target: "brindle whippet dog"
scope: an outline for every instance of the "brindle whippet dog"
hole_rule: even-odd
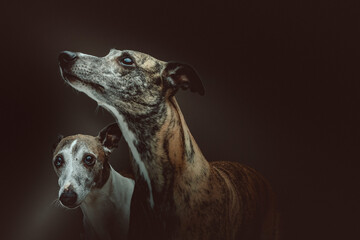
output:
[[[103,240],[108,239],[127,239],[129,226],[130,208],[131,199],[134,188],[134,180],[123,176],[116,172],[109,164],[108,159],[111,152],[116,146],[122,135],[118,125],[115,123],[108,126],[101,131],[97,137],[85,135],[75,135],[60,139],[53,154],[53,163],[54,169],[59,178],[58,182],[60,187],[59,194],[60,203],[67,208],[75,208],[80,206],[83,214],[84,234],[84,239],[99,239]]]
[[[187,89],[204,95],[204,88],[197,74],[189,65],[173,62],[163,62],[143,53],[126,50],[122,51],[113,49],[106,57],[100,57],[65,51],[58,56],[62,78],[74,88],[86,94],[115,116],[133,157],[132,161],[135,177],[135,187],[131,205],[130,234],[132,239],[206,239],[274,239],[275,213],[273,207],[272,193],[268,184],[261,175],[252,169],[235,162],[207,162],[191,134],[174,96],[178,89]]]

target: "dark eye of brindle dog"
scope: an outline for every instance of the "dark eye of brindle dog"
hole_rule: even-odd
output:
[[[118,61],[119,61],[120,64],[126,67],[132,66],[136,65],[135,64],[133,60],[130,56],[126,55],[119,57]]]

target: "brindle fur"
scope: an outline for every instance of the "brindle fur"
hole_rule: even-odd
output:
[[[194,71],[186,65],[162,62],[148,55],[133,51],[124,51],[112,50],[108,55],[102,58],[77,53],[77,59],[70,64],[62,65],[61,70],[64,79],[74,88],[87,94],[115,116],[134,157],[132,161],[136,182],[132,201],[130,231],[132,239],[209,239],[275,239],[275,216],[273,194],[266,180],[253,169],[234,162],[208,162],[204,157],[189,130],[174,96],[178,88],[189,88],[200,93],[204,91]],[[123,66],[118,60],[128,55],[135,61],[132,67]],[[145,166],[149,179],[147,179],[138,161]],[[154,205],[152,206],[149,196],[153,196]],[[136,159],[137,153],[141,159]]]

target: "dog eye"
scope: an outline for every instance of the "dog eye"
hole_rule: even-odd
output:
[[[64,162],[64,161],[62,157],[63,156],[57,156],[54,162],[55,167],[58,168],[62,166]]]
[[[134,61],[129,57],[121,57],[119,60],[120,64],[124,65],[125,66],[130,66],[134,65]]]
[[[91,166],[95,163],[95,159],[94,157],[90,155],[86,155],[84,158],[84,160],[83,160],[86,165]]]

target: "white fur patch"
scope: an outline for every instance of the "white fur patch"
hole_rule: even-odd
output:
[[[77,139],[75,139],[72,143],[69,150],[70,152],[71,153],[73,149],[77,142]]]
[[[98,105],[102,105],[116,116],[117,120],[122,132],[124,137],[128,144],[130,148],[134,158],[139,167],[140,172],[141,174],[144,178],[148,185],[150,194],[150,198],[149,200],[151,208],[155,207],[154,206],[154,203],[151,184],[147,169],[146,168],[144,164],[141,160],[140,156],[135,146],[135,144],[137,141],[133,132],[132,133],[128,127],[128,125],[124,120],[123,116],[113,107],[106,104],[100,104]]]
[[[71,174],[74,170],[74,168],[72,160],[72,151],[77,142],[77,139],[75,139],[68,148],[64,149],[58,153],[63,155],[65,160],[68,162],[66,165],[65,171],[59,179],[59,184],[61,188],[59,192],[59,198],[64,189],[67,189],[71,184]],[[63,176],[65,176],[68,178],[64,179],[63,180]]]
[[[111,153],[112,152],[109,148],[105,147],[103,147],[104,151],[108,153]]]

